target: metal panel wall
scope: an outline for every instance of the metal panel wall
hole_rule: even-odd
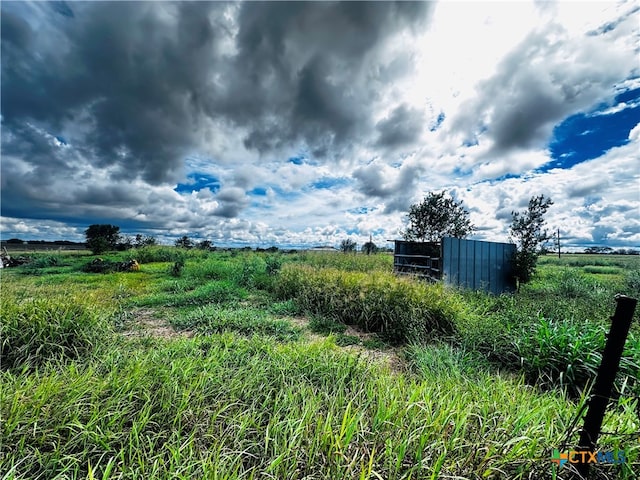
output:
[[[487,242],[445,237],[442,242],[442,271],[445,282],[451,284],[471,289],[488,291],[497,294],[515,290],[516,286],[514,277],[512,272],[511,259],[515,251],[515,245],[505,243]]]

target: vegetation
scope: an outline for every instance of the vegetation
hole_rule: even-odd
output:
[[[544,217],[549,207],[554,204],[551,199],[543,197],[545,195],[539,195],[530,199],[526,212],[512,212],[512,223],[510,227],[510,235],[512,239],[516,244],[517,249],[514,258],[514,272],[520,282],[528,282],[531,278],[535,271],[537,259],[543,251],[543,247],[548,240],[552,238],[545,228],[545,221]]]
[[[184,235],[175,241],[175,246],[180,248],[189,249],[194,247],[195,245],[193,240],[186,235]]]
[[[355,252],[357,246],[356,242],[351,239],[346,239],[341,242],[340,246],[340,250],[344,253]]]
[[[96,275],[82,270],[96,258],[85,254],[34,255],[29,265],[3,270],[0,303],[2,350],[0,377],[0,470],[6,479],[341,478],[552,478],[559,472],[550,460],[553,449],[575,445],[579,424],[571,424],[588,397],[617,293],[640,297],[639,256],[585,255],[540,258],[537,271],[517,295],[492,296],[479,292],[460,291],[391,276],[391,255],[342,255],[329,253],[227,252],[147,246],[104,256],[104,262],[140,261],[140,270]],[[640,457],[638,405],[640,369],[640,322],[635,321],[626,347],[614,399],[608,409],[599,446],[602,451],[625,449],[627,464],[595,466],[598,479],[632,479]],[[170,273],[176,261],[182,265],[179,277]]]
[[[464,207],[462,201],[457,202],[443,191],[439,193],[430,192],[420,203],[411,205],[408,215],[409,224],[403,235],[406,240],[414,241],[439,242],[445,236],[464,238],[471,234],[475,229],[469,218],[469,213]]]
[[[93,224],[88,227],[85,233],[87,247],[92,251],[92,253],[97,255],[107,251],[116,249],[120,237],[119,234],[119,227],[114,225],[106,224]]]

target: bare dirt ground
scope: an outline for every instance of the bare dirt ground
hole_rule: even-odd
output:
[[[150,309],[141,309],[132,311],[132,319],[127,322],[127,329],[121,333],[127,337],[144,337],[148,336],[152,337],[165,338],[193,337],[194,333],[188,330],[182,331],[176,331],[165,319],[159,318],[154,310]]]

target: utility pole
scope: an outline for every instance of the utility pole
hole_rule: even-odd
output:
[[[561,256],[561,251],[560,234],[560,230],[558,227],[557,232],[557,245],[558,257],[560,260]]]

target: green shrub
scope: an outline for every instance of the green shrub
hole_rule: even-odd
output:
[[[629,295],[639,300],[640,300],[640,270],[632,270],[627,273],[626,280],[626,286],[629,291]]]
[[[174,262],[172,266],[170,267],[169,272],[171,276],[176,277],[180,277],[184,268],[185,264],[184,260],[181,259]]]
[[[179,249],[174,247],[162,246],[145,246],[147,247],[135,248],[128,251],[128,257],[131,259],[136,259],[138,262],[143,264],[148,263],[185,261],[188,254],[190,258],[194,255],[202,254],[202,251],[187,251],[183,249]]]
[[[266,263],[266,273],[270,275],[274,275],[278,273],[282,266],[283,261],[280,255],[271,255],[266,257],[265,261]]]
[[[0,363],[2,370],[19,370],[23,368],[33,368],[53,359],[74,359],[89,353],[106,332],[106,326],[91,309],[70,299],[60,299],[52,300],[44,299],[16,301],[3,298],[1,302],[1,342]]]
[[[557,385],[568,390],[575,395],[590,379],[594,379],[602,358],[601,353],[604,347],[606,330],[605,326],[572,321],[555,321],[540,317],[537,323],[525,326],[518,332],[514,332],[513,349],[515,356],[511,361],[523,370],[527,382],[546,389]]]

